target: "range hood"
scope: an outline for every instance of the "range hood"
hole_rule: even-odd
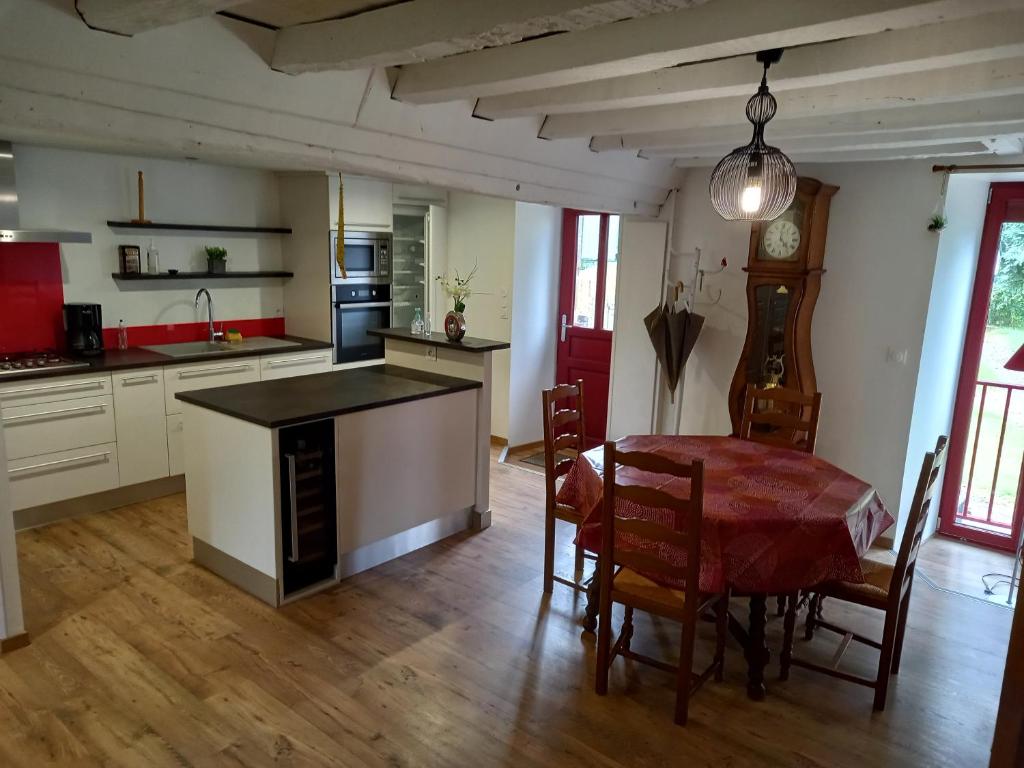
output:
[[[16,186],[14,156],[13,148],[10,142],[0,140],[0,243],[92,243],[92,236],[90,232],[84,232],[53,229],[20,229],[19,202]]]

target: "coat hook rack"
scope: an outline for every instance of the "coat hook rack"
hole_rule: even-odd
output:
[[[727,268],[727,259],[722,259],[721,265],[714,269],[706,269],[701,266],[702,254],[701,248],[695,248],[693,253],[681,253],[673,250],[671,255],[680,256],[694,256],[695,260],[692,280],[689,285],[689,289],[686,301],[687,306],[692,312],[698,303],[707,306],[714,306],[721,302],[722,296],[722,289],[718,290],[714,297],[705,286],[705,277],[719,274]],[[687,290],[687,286],[680,280],[673,286],[668,286],[674,289],[675,300],[678,300],[679,292]],[[697,300],[699,295],[705,295],[705,299],[701,301]]]

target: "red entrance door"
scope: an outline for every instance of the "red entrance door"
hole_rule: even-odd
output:
[[[979,254],[950,437],[950,457],[947,465],[940,508],[940,532],[999,549],[1014,550],[1022,522],[1021,478],[1024,467],[1024,373],[1007,370],[1004,363],[1024,344],[1024,183],[992,183]]]
[[[588,444],[598,444],[604,440],[606,433],[612,337],[615,313],[615,290],[618,260],[619,234],[619,219],[618,215],[591,213],[568,209],[564,210],[560,280],[559,311],[555,330],[558,334],[557,355],[557,383],[568,383],[583,379],[585,395],[585,434]]]

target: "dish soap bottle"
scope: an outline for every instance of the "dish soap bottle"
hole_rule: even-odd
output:
[[[118,327],[118,349],[125,350],[128,348],[127,333],[127,328],[123,319],[120,319]]]
[[[414,311],[414,317],[411,324],[411,333],[417,335],[422,335],[424,332],[424,324],[421,309],[417,307]]]
[[[159,274],[159,251],[151,239],[150,241],[147,253],[147,271],[151,274]]]

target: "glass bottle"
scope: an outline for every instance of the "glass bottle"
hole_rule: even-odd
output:
[[[414,311],[414,317],[411,324],[411,332],[416,335],[422,335],[424,331],[424,323],[421,310],[418,306]]]
[[[147,271],[151,274],[159,274],[159,251],[151,239],[147,254]]]
[[[118,349],[123,350],[128,349],[127,332],[127,328],[123,319],[120,319],[118,327]]]

